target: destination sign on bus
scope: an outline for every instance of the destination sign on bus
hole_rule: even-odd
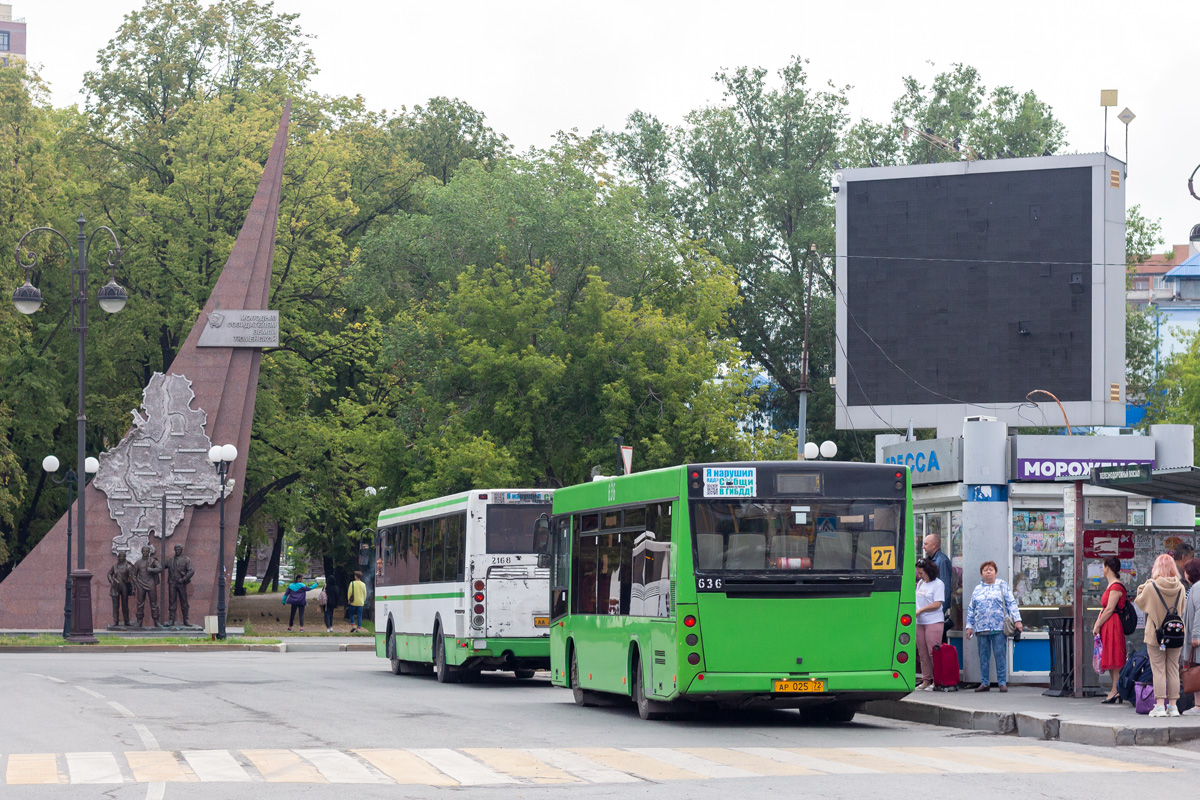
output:
[[[726,468],[716,467],[704,467],[703,472],[703,493],[705,497],[752,497],[756,495],[757,483],[756,468],[752,467]]]
[[[496,503],[519,504],[543,504],[552,502],[552,492],[493,492],[491,502]]]

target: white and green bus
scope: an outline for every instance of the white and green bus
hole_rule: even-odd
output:
[[[376,654],[389,660],[394,674],[435,674],[440,683],[476,680],[481,670],[512,670],[519,679],[532,677],[536,669],[549,669],[549,569],[538,567],[534,540],[535,520],[551,511],[552,492],[548,490],[493,489],[468,491],[380,512],[376,545],[375,614]]]

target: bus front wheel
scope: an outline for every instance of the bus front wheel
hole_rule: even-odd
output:
[[[444,639],[441,629],[438,628],[434,640],[434,669],[437,681],[444,684],[459,682],[460,674],[447,664]]]
[[[570,687],[572,691],[575,704],[581,707],[590,707],[596,705],[595,693],[591,691],[582,689],[580,685],[579,670],[576,651],[572,647],[570,662]]]

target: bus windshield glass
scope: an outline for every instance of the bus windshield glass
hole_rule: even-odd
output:
[[[701,573],[751,572],[777,574],[839,573],[889,574],[899,572],[903,503],[895,500],[843,500],[825,498],[801,501],[733,500],[693,500],[690,505],[696,570]]]
[[[497,504],[487,506],[486,531],[486,552],[490,554],[535,554],[535,524],[539,516],[543,514],[549,515],[552,507],[548,504],[532,504],[510,505]]]

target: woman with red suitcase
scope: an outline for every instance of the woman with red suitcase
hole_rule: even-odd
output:
[[[942,608],[945,601],[945,586],[940,578],[937,565],[931,559],[921,558],[916,563],[916,571],[918,578],[916,594],[917,647],[923,682],[916,688],[932,692],[934,685],[934,670],[932,654],[933,647],[941,643],[944,623]]]

